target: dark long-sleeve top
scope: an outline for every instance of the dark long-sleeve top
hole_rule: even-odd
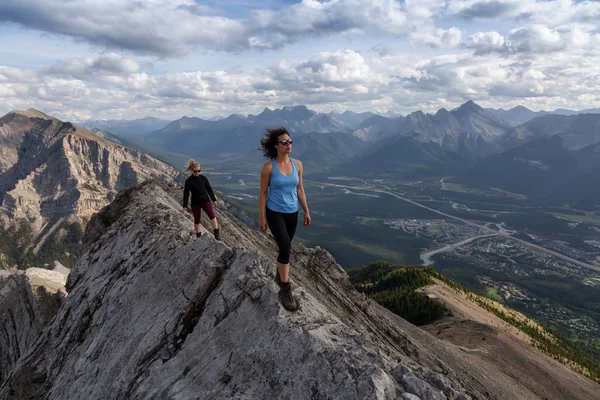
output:
[[[202,175],[194,176],[192,175],[185,180],[183,203],[183,207],[187,207],[189,195],[191,192],[191,205],[202,205],[211,200],[216,201],[215,195],[206,177]]]

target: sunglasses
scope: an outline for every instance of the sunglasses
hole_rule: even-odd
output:
[[[199,168],[198,170],[194,170],[191,172],[196,173],[200,173],[201,171]]]
[[[293,139],[289,138],[291,139],[283,140],[279,141],[280,144],[285,145],[290,144],[290,146],[293,142]]]

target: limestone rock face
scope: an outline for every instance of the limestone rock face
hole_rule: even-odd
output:
[[[66,295],[65,285],[66,284],[68,273],[33,267],[26,269],[25,273],[31,286],[33,291],[36,292],[38,288],[43,287],[47,293],[54,293],[61,292]]]
[[[46,290],[46,284],[55,285],[57,277],[53,277],[49,283],[44,277],[44,272],[36,271],[36,286],[32,284],[26,272],[9,273],[3,270],[0,276],[0,384],[6,379],[10,371],[20,357],[26,354],[48,324],[52,321],[64,299],[64,282],[62,289],[57,287],[58,293]],[[48,273],[54,272],[42,270]],[[65,279],[63,275],[63,283]]]
[[[91,216],[112,201],[118,191],[135,185],[150,177],[164,183],[182,183],[185,178],[177,169],[144,153],[125,147],[106,139],[110,136],[102,132],[92,133],[68,122],[64,122],[35,110],[31,109],[26,111],[13,111],[0,119],[0,226],[18,228],[12,230],[17,249],[16,253],[5,243],[0,243],[0,268],[7,269],[14,267],[23,268],[37,265],[33,260],[60,261],[71,268],[80,249],[79,239],[67,233],[82,232],[75,225],[84,226]],[[15,253],[25,255],[32,254],[26,257],[15,257]],[[56,258],[48,260],[49,255]]]
[[[68,296],[54,319],[27,354],[23,355],[8,377],[0,385],[0,398],[19,399],[107,398],[118,399],[404,399],[525,398],[519,385],[509,385],[468,363],[459,349],[436,339],[359,294],[352,287],[345,272],[325,250],[294,246],[292,257],[292,285],[302,308],[294,314],[281,308],[273,275],[275,247],[271,237],[256,231],[236,220],[228,212],[217,211],[224,242],[216,242],[208,229],[196,240],[190,215],[181,215],[179,203],[158,183],[150,181],[120,193],[114,201],[89,220],[84,239],[84,252],[67,281]]]
[[[135,185],[148,178],[153,178],[163,182],[183,181],[184,177],[179,171],[167,164],[138,151],[114,143],[68,122],[64,122],[35,110],[31,109],[26,111],[13,111],[0,119],[0,214],[6,222],[12,219],[27,218],[33,222],[34,231],[39,230],[48,219],[74,216],[85,220],[113,200],[118,191]]]

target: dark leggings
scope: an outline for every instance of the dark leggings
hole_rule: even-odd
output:
[[[194,224],[198,225],[199,223],[200,225],[201,217],[201,210],[204,210],[210,220],[214,219],[215,217],[211,202],[210,201],[200,205],[192,205],[191,209],[194,217]]]
[[[266,207],[266,218],[268,226],[272,233],[278,246],[279,252],[277,262],[281,264],[289,264],[291,246],[291,242],[294,236],[297,226],[298,212],[290,213],[282,213],[273,211]]]

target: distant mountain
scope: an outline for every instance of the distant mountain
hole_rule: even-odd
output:
[[[337,132],[324,134],[316,133],[309,133],[295,139],[293,146],[293,156],[301,159],[303,163],[315,165],[315,167],[333,165],[348,160],[365,151],[370,144],[350,134]]]
[[[462,183],[490,188],[498,188],[512,192],[524,194],[530,196],[547,196],[569,176],[576,166],[576,155],[563,147],[563,141],[559,136],[547,138],[542,138],[481,160],[466,174],[454,180]]]
[[[15,242],[5,241],[5,235],[0,245],[0,259],[7,259],[21,267],[23,263],[29,263],[49,246],[48,255],[68,266],[74,255],[63,257],[70,252],[68,246],[59,251],[64,239],[76,247],[81,228],[74,225],[84,225],[92,215],[113,200],[117,192],[151,178],[165,183],[182,182],[184,177],[179,171],[167,164],[148,155],[107,140],[111,136],[97,131],[93,133],[71,123],[62,121],[33,109],[25,111],[14,111],[0,118],[0,159],[2,167],[0,171],[0,230],[17,226]],[[19,251],[15,253],[12,243],[18,243]]]
[[[537,117],[550,114],[549,112],[543,111],[536,112],[529,109],[523,106],[517,106],[508,110],[500,109],[490,109],[492,108],[485,109],[488,111],[507,122],[512,126],[517,126],[527,122]]]
[[[303,106],[296,106],[273,110],[266,108],[262,113],[245,117],[238,115],[231,115],[227,118],[216,121],[211,121],[199,118],[184,117],[170,123],[162,129],[144,135],[143,143],[151,146],[158,147],[170,152],[215,159],[244,154],[259,147],[259,142],[267,128],[285,127],[295,139],[310,132],[315,133],[346,133],[352,130],[350,126],[326,114],[317,113]]]
[[[158,130],[166,126],[170,121],[152,117],[145,117],[145,118],[133,120],[89,120],[80,122],[79,124],[86,129],[91,130],[95,128],[115,135],[124,137],[146,133]]]
[[[544,137],[548,137],[556,135],[561,136],[564,140],[563,144],[566,149],[577,150],[584,148],[592,144],[600,142],[600,114],[580,114],[571,116],[557,115],[548,115],[536,118],[526,123],[514,128],[503,140],[505,146],[509,147],[518,145],[522,143]]]
[[[503,149],[499,142],[511,129],[509,124],[484,109],[472,101],[468,101],[455,110],[449,111],[442,108],[435,114],[426,114],[420,111],[409,114],[400,127],[400,135],[407,135],[418,134],[426,137],[443,148],[470,157],[481,157],[501,152]]]
[[[332,118],[342,122],[348,126],[353,128],[358,126],[362,124],[366,120],[376,115],[371,112],[356,113],[351,111],[346,111],[341,114],[335,111],[326,114]]]
[[[124,144],[122,140],[108,132],[106,132],[96,128],[93,128],[88,131],[92,133],[97,136],[115,143],[123,145]]]
[[[578,111],[560,108],[553,111],[551,114],[565,115],[569,116],[574,115],[585,114],[589,113],[596,114],[600,113],[600,108],[591,108]]]
[[[404,118],[406,114],[402,114],[397,112],[392,111],[388,111],[382,114],[381,115],[387,118],[393,119],[398,118]]]
[[[351,133],[358,138],[370,142],[374,142],[397,135],[404,119],[400,117],[396,118],[388,118],[378,115],[374,115],[360,123],[358,128]]]
[[[333,172],[347,176],[362,176],[366,175],[389,176],[406,179],[411,179],[429,176],[435,176],[453,173],[465,167],[468,162],[459,154],[443,148],[424,136],[417,134],[407,136],[395,136],[377,143],[364,153],[348,162],[342,163],[329,169]]]
[[[259,147],[259,141],[265,130],[264,126],[238,116],[231,116],[218,121],[210,121],[198,118],[184,117],[170,123],[162,129],[145,135],[140,144],[147,145],[169,152],[184,154],[193,157],[217,159],[245,153],[254,148]]]
[[[598,178],[600,175],[600,143],[595,143],[576,152],[576,167],[569,178],[563,186],[558,189],[554,195],[558,197],[566,195],[567,199],[590,205],[597,206],[600,202],[600,185],[598,185]]]
[[[357,138],[350,134],[338,132],[326,133],[318,133],[313,132],[300,136],[294,136],[293,150],[292,157],[299,159],[310,169],[311,173],[320,172],[330,166],[344,162],[349,160],[364,152],[371,144]],[[254,148],[243,154],[228,158],[216,160],[211,160],[211,166],[217,170],[238,171],[251,169],[258,170],[266,160],[258,150],[256,145]]]
[[[557,109],[553,111],[544,111],[544,110],[536,112],[529,109],[523,106],[517,106],[508,110],[500,109],[494,109],[488,108],[486,110],[494,114],[500,118],[506,121],[513,126],[517,126],[525,123],[535,118],[542,116],[554,114],[555,115],[574,115],[590,113],[595,114],[600,113],[600,109],[594,108],[578,111],[563,109]]]
[[[596,143],[580,150],[569,150],[565,148],[564,139],[556,135],[549,137],[543,137],[479,161],[474,167],[452,179],[453,181],[471,186],[490,188],[497,188],[511,192],[523,194],[532,199],[548,202],[565,201],[573,201],[597,204],[600,200],[600,186],[596,184],[597,178],[600,174],[600,144]]]
[[[318,113],[309,109],[305,106],[287,106],[280,109],[271,110],[267,108],[259,115],[248,115],[247,120],[264,127],[275,127],[284,126],[290,133],[301,134],[312,132],[324,133],[327,132],[348,132],[352,129],[352,125],[348,124],[341,119],[337,119],[327,114]]]

